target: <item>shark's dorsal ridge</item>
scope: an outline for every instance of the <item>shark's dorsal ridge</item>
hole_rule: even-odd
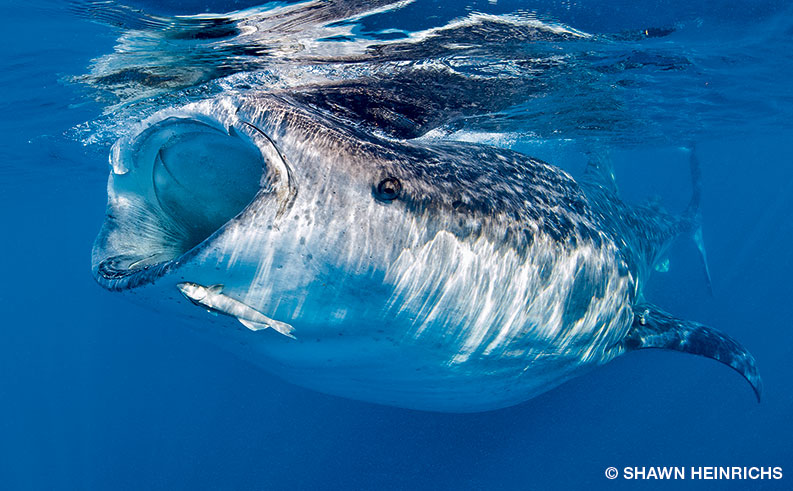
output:
[[[619,194],[617,183],[612,160],[608,151],[601,147],[591,148],[587,153],[588,159],[584,173],[584,178],[589,181],[597,184],[615,195]]]

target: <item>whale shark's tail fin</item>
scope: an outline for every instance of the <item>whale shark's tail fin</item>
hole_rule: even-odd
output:
[[[697,224],[693,234],[693,239],[697,247],[702,265],[708,290],[711,295],[713,294],[712,282],[708,264],[707,255],[704,243],[701,224]]]
[[[701,167],[696,153],[695,144],[690,144],[687,148],[689,155],[690,167],[692,183],[692,196],[683,217],[684,226],[687,231],[692,234],[692,237],[698,250],[704,273],[708,290],[713,295],[712,284],[702,230],[702,224],[700,208],[702,191],[702,186]]]
[[[647,261],[659,271],[668,271],[668,258],[664,257],[664,253],[671,242],[681,235],[689,235],[697,247],[708,290],[712,294],[712,284],[703,237],[700,207],[702,195],[702,174],[694,143],[683,148],[688,152],[689,156],[692,185],[692,195],[684,212],[680,215],[665,213],[657,202],[633,207],[619,206],[604,209],[600,211],[618,224],[616,228],[617,233],[638,237],[634,248],[644,252],[642,259]],[[578,182],[587,188],[587,193],[610,202],[621,202],[612,162],[608,148],[597,143],[590,143],[586,151],[588,159],[584,172]]]
[[[626,351],[649,348],[669,349],[711,358],[731,367],[743,376],[752,387],[759,402],[762,394],[762,382],[757,369],[754,357],[740,344],[725,334],[696,322],[678,319],[650,304],[639,304],[634,307],[634,322],[620,346],[621,350]]]

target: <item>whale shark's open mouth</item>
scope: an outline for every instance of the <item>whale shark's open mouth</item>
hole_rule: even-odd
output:
[[[112,171],[108,185],[108,204],[106,220],[93,249],[93,265],[96,278],[108,288],[119,289],[150,281],[163,266],[177,259],[203,242],[245,209],[258,193],[264,170],[264,158],[255,144],[243,133],[216,123],[195,118],[170,117],[150,126],[132,139],[118,141],[110,155]]]

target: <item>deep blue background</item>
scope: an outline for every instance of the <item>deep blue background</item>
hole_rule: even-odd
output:
[[[78,19],[55,2],[38,6],[4,4],[0,68],[0,272],[0,489],[255,489],[276,488],[517,489],[644,488],[654,484],[605,480],[606,466],[784,466],[783,482],[685,482],[691,489],[790,489],[793,476],[793,384],[791,377],[793,299],[791,295],[793,222],[793,153],[789,129],[746,140],[725,134],[723,139],[698,143],[705,176],[704,225],[716,295],[707,296],[692,244],[681,242],[671,253],[671,272],[654,276],[647,290],[648,298],[677,315],[717,326],[743,342],[757,357],[767,392],[759,406],[745,382],[735,373],[709,360],[660,351],[635,352],[517,407],[474,415],[433,414],[365,404],[314,393],[287,384],[201,340],[188,329],[99,288],[90,276],[89,252],[104,213],[106,156],[63,137],[68,128],[97,116],[101,110],[64,77],[84,72],[89,59],[112,49],[115,34],[107,28]],[[615,152],[622,193],[631,200],[660,193],[672,207],[683,205],[689,192],[685,156],[672,148]],[[196,12],[220,2],[160,2],[162,11]]]

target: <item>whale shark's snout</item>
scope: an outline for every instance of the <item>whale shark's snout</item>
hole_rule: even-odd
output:
[[[264,158],[259,149],[245,133],[215,122],[187,117],[169,117],[151,125],[131,138],[118,141],[110,155],[111,173],[108,185],[108,203],[106,220],[94,246],[93,265],[97,281],[114,289],[126,287],[134,277],[150,272],[182,256],[206,240],[241,212],[259,192],[266,167]]]

